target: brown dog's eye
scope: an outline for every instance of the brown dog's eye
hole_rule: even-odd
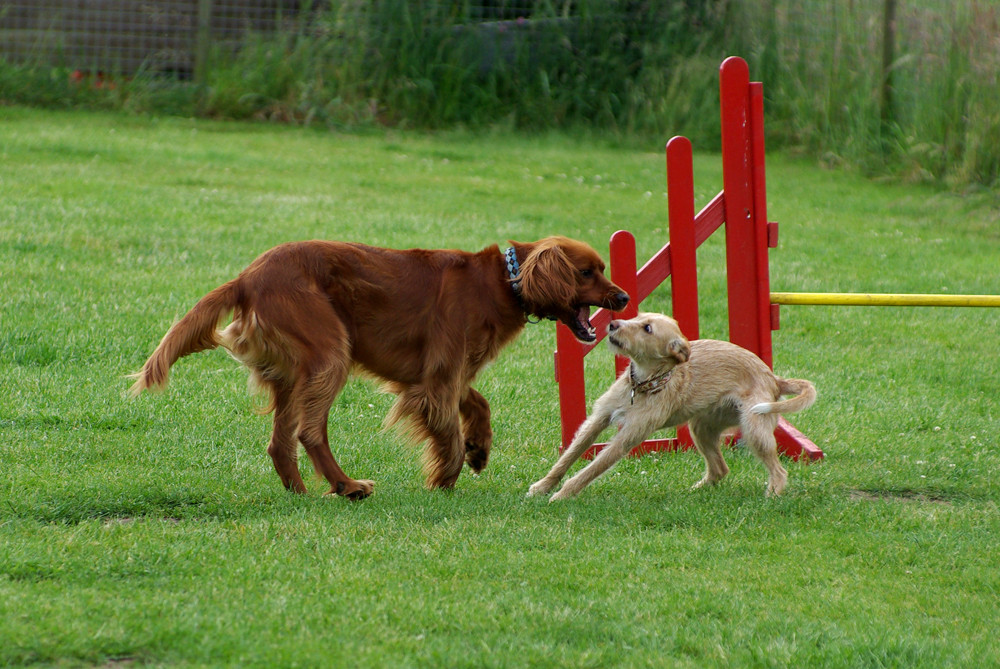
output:
[[[582,269],[584,270],[580,270],[580,273],[583,277],[588,279],[592,277],[594,273],[592,269]]]
[[[649,334],[652,334],[652,327],[649,323],[644,326],[644,331]]]

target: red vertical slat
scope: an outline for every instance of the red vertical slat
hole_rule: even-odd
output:
[[[558,321],[556,328],[557,348],[555,355],[556,377],[558,388],[562,434],[560,451],[564,450],[570,443],[578,427],[586,418],[586,409],[584,367],[584,353],[582,345],[577,341],[568,327]]]
[[[638,315],[638,306],[639,302],[636,251],[636,241],[634,235],[627,231],[620,230],[613,234],[610,241],[610,274],[612,281],[630,296],[630,300],[622,312],[616,314],[626,319],[632,318]],[[615,356],[616,379],[628,366],[629,362],[627,357]]]
[[[751,82],[749,86],[749,105],[750,155],[752,180],[753,218],[753,231],[756,260],[756,307],[755,320],[757,328],[758,354],[769,367],[773,367],[772,353],[770,291],[768,255],[769,249],[766,190],[763,94],[763,85],[759,82]]]
[[[739,58],[731,57],[725,60],[720,69],[720,89],[723,177],[726,229],[727,286],[728,294],[730,341],[759,355],[760,347],[756,305],[758,296],[757,281],[758,276],[755,243],[750,156],[749,115],[749,72],[746,62]]]
[[[671,292],[673,315],[685,336],[691,340],[699,338],[696,251],[692,146],[687,138],[678,136],[671,139],[666,146],[668,208],[669,222],[669,242],[671,258]]]

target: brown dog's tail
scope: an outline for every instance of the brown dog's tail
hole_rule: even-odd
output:
[[[774,402],[757,404],[750,408],[751,413],[762,414],[778,413],[782,414],[798,412],[809,407],[815,402],[817,394],[814,385],[809,381],[801,379],[789,379],[777,378],[780,395],[796,395],[790,399]]]
[[[129,392],[134,397],[146,389],[163,389],[167,384],[170,366],[180,358],[189,354],[217,347],[219,343],[216,333],[219,322],[237,305],[237,292],[236,279],[213,290],[200,300],[182,319],[172,326],[139,372],[129,377],[136,379]]]

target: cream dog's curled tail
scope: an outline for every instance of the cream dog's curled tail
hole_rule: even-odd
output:
[[[781,396],[795,394],[792,398],[781,401],[758,403],[750,408],[750,412],[757,414],[777,413],[782,414],[798,412],[811,406],[816,400],[816,391],[814,385],[809,381],[801,379],[785,379],[778,377],[777,380]]]

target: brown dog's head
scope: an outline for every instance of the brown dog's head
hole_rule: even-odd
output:
[[[605,265],[595,250],[585,243],[557,236],[546,238],[534,243],[511,242],[520,263],[520,272],[512,282],[525,310],[536,317],[559,320],[565,324],[579,341],[589,343],[597,338],[589,319],[591,306],[608,308],[619,312],[628,302],[628,295],[604,276]]]
[[[627,356],[641,365],[661,365],[665,362],[676,364],[686,362],[690,357],[690,345],[674,319],[660,314],[642,313],[630,320],[613,320],[608,327],[608,344],[616,353]]]

